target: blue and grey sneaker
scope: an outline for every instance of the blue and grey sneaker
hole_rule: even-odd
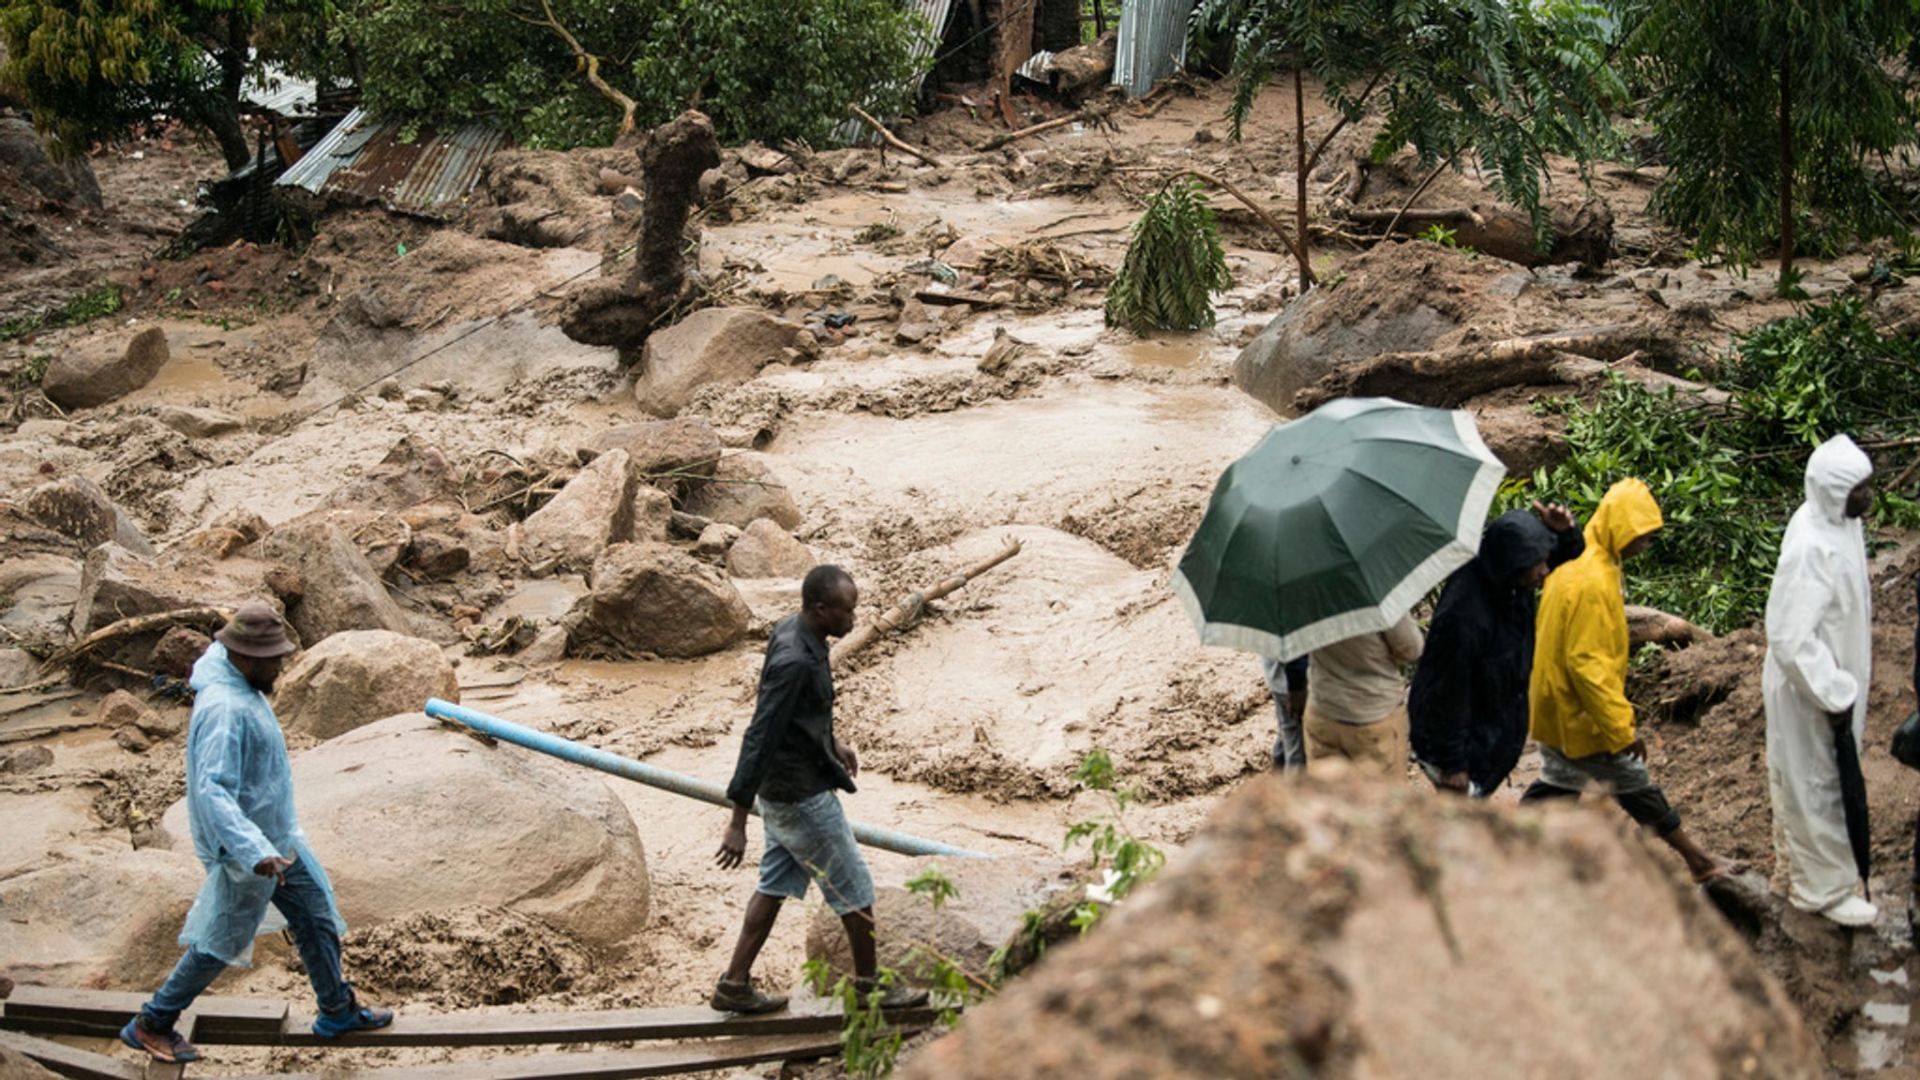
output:
[[[322,1013],[313,1021],[312,1030],[316,1036],[330,1039],[355,1031],[383,1028],[393,1023],[394,1014],[391,1010],[360,1006],[357,1002],[338,1013]]]

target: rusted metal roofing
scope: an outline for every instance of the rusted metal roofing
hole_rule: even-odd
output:
[[[314,82],[289,75],[276,65],[267,65],[257,79],[251,80],[243,87],[242,96],[250,103],[262,109],[292,118],[311,115],[315,110],[317,88]]]
[[[413,143],[402,143],[398,120],[375,121],[357,107],[275,182],[280,188],[300,188],[317,197],[381,205],[393,211],[442,218],[474,189],[486,159],[510,142],[502,131],[473,123],[446,134],[422,132]]]
[[[1188,24],[1195,0],[1125,0],[1120,20],[1113,83],[1124,87],[1130,97],[1142,97],[1150,91],[1155,82],[1184,67],[1188,38]]]

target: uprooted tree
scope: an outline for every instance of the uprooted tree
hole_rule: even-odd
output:
[[[617,348],[630,356],[652,331],[693,300],[694,287],[686,272],[686,226],[697,197],[700,174],[720,163],[719,149],[711,120],[699,112],[690,111],[648,133],[637,149],[644,189],[644,201],[632,266],[624,275],[597,278],[569,294],[560,325],[571,339],[592,345]]]
[[[857,101],[889,113],[907,104],[912,47],[926,27],[892,0],[605,0],[474,0],[462,5],[460,34],[448,34],[445,5],[432,0],[346,0],[341,23],[362,46],[366,102],[375,111],[401,116],[417,126],[483,121],[506,129],[526,145],[556,147],[608,143],[628,130],[663,124],[689,107],[703,111],[726,141],[822,140]]]
[[[1337,133],[1377,108],[1385,118],[1370,153],[1381,162],[1409,143],[1430,175],[1474,161],[1500,195],[1529,214],[1540,243],[1549,235],[1541,182],[1550,152],[1589,161],[1613,143],[1609,108],[1624,97],[1624,86],[1608,67],[1604,48],[1606,10],[1598,4],[1567,0],[1514,4],[1504,0],[1204,0],[1195,16],[1196,26],[1231,36],[1236,91],[1228,114],[1236,140],[1258,94],[1277,71],[1291,71],[1296,174],[1293,248],[1303,285],[1315,280],[1309,261],[1307,181]],[[1303,71],[1317,77],[1340,119],[1309,148],[1303,102]]]
[[[1738,0],[1631,0],[1626,5],[1628,51],[1653,87],[1650,112],[1669,168],[1651,205],[1668,222],[1696,236],[1702,251],[1722,253],[1735,264],[1752,263],[1769,244],[1776,245],[1783,286],[1790,281],[1793,255],[1807,225],[1818,225],[1831,240],[1902,233],[1908,226],[1890,198],[1889,156],[1915,144],[1916,102],[1895,73],[1920,24],[1920,7],[1911,0],[1823,0],[1819,3],[1749,3]]]

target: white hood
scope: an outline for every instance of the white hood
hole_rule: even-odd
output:
[[[1805,474],[1805,498],[1828,524],[1843,523],[1845,504],[1852,489],[1872,475],[1873,470],[1871,460],[1848,435],[1834,436],[1814,450],[1809,459]]]

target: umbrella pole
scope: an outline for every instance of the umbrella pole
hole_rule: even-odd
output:
[[[830,662],[837,665],[881,636],[901,630],[919,616],[927,602],[942,598],[956,591],[974,579],[1020,553],[1022,545],[1018,539],[1008,539],[1006,547],[994,555],[975,563],[927,588],[909,594],[890,610],[858,627],[831,649]]]

